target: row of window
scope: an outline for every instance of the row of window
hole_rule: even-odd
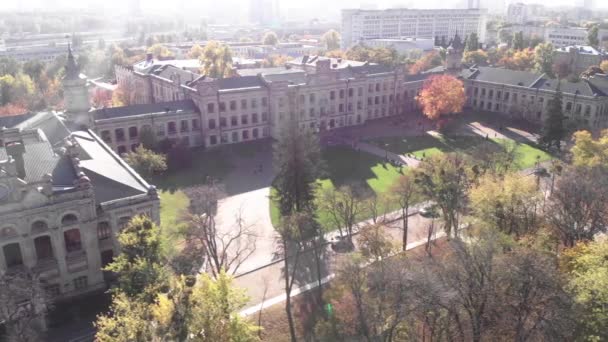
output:
[[[252,124],[259,124],[259,118],[257,113],[253,113],[250,117],[247,113],[240,116],[240,125],[248,125],[250,118]],[[230,116],[230,127],[234,127],[239,125],[239,116]],[[223,128],[228,127],[228,118],[224,117],[220,117],[219,120],[220,127]],[[216,120],[212,118],[208,120],[208,129],[216,129]],[[268,114],[264,111],[261,116],[261,122],[266,123],[268,120]]]
[[[257,98],[254,98],[249,101],[246,99],[242,99],[240,102],[240,110],[246,110],[250,105],[250,108],[254,109],[258,108],[258,103]],[[232,112],[233,111],[237,110],[237,100],[229,100],[229,107]],[[215,113],[215,103],[207,103],[207,113]],[[219,104],[219,112],[226,112],[226,102],[221,101]],[[261,100],[262,107],[268,107],[268,98],[264,96]]]
[[[573,105],[573,103],[568,101],[565,105],[565,112],[572,112],[574,106],[574,113],[577,114],[581,114],[582,110],[582,104],[576,104],[576,106]],[[510,97],[510,92],[505,92],[502,98],[502,93],[499,89],[496,93],[496,100],[509,101]],[[480,92],[479,88],[475,87],[473,91],[475,97],[478,97],[479,93],[481,98],[486,98],[486,89],[482,87]],[[591,105],[585,105],[584,116],[590,116],[592,110]],[[490,88],[487,92],[487,99],[491,100],[494,99],[494,90]],[[512,102],[517,102],[518,98],[518,93],[513,93]],[[544,104],[544,98],[539,96],[538,99],[538,103]],[[599,116],[603,112],[598,106],[596,111]],[[522,100],[525,100],[527,98],[526,94],[522,94]],[[530,96],[530,101],[534,101],[536,96]]]
[[[247,141],[253,139],[260,139],[260,132],[258,128],[254,128],[250,130],[246,129],[241,131],[235,131],[230,134],[226,133],[222,133],[220,136],[220,144],[235,143],[243,141]],[[209,144],[212,146],[218,144],[218,139],[217,135],[209,135]],[[270,132],[268,127],[263,127],[261,133],[264,138],[269,136]]]
[[[161,124],[157,125],[156,136],[164,136],[166,130],[170,136],[178,133],[178,122],[174,121],[170,121],[165,124]],[[199,119],[194,119],[190,120],[179,120],[179,133],[186,133],[191,131],[200,129]],[[140,131],[137,126],[132,126],[128,128],[128,136],[130,140],[134,140],[138,138],[142,131],[148,130],[152,129],[150,125],[143,125]],[[116,128],[114,130],[115,142],[122,142],[126,141],[125,128]],[[112,143],[112,135],[110,130],[105,130],[101,131],[101,139],[108,143]]]

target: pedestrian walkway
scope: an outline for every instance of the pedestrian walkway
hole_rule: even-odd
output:
[[[284,262],[281,261],[247,274],[241,275],[235,279],[236,285],[247,290],[250,299],[249,306],[240,313],[243,315],[250,315],[268,307],[285,301],[286,297],[283,274]],[[320,286],[316,271],[316,260],[313,250],[305,250],[298,256],[298,266],[295,284],[290,297],[292,297]],[[323,252],[324,257],[322,261],[321,284],[325,284],[335,278],[340,263],[348,258],[351,253],[338,253],[333,251],[330,244],[325,244]],[[423,245],[427,242],[429,228],[431,221],[418,215],[412,215],[410,219],[408,234],[411,242],[407,244],[407,250]],[[393,241],[401,241],[402,228],[399,219],[385,226],[386,233],[393,237]],[[437,232],[438,226],[432,240],[438,239],[446,235],[441,232]],[[401,247],[397,242],[394,248],[396,252],[401,251]],[[356,246],[357,241],[355,236],[354,241]]]
[[[400,161],[406,165],[412,167],[416,167],[419,165],[420,161],[417,159],[403,155],[398,154],[391,152],[369,143],[365,142],[358,142],[356,146],[359,150],[375,155],[381,158],[388,158],[389,160]]]

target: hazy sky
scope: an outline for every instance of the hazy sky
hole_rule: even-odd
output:
[[[376,4],[380,8],[386,7],[401,6],[424,8],[450,7],[454,7],[465,3],[465,0],[369,0],[356,1],[350,0],[309,0],[305,1],[299,0],[280,0],[280,4],[282,8],[287,8],[292,7],[299,8],[305,5],[311,7],[323,8],[329,5],[337,8],[356,7],[361,3]],[[102,1],[96,0],[2,0],[2,6],[6,9],[55,7],[58,6],[62,7],[81,8],[91,6],[101,6],[106,7],[125,6],[129,0],[106,0]],[[207,2],[207,5],[220,3],[225,1],[219,0],[140,0],[141,7],[148,10],[165,9],[170,9],[175,7],[180,1],[184,1],[188,6],[199,7]],[[554,6],[565,5],[574,5],[579,1],[582,5],[582,0],[513,0],[512,2],[530,2],[545,4]],[[248,0],[236,0],[231,2],[247,6],[249,2]],[[503,1],[501,0],[482,0],[482,3],[488,1]],[[605,0],[595,0],[599,4]],[[512,0],[504,0],[508,3]]]

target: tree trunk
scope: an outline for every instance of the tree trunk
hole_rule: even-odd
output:
[[[409,226],[408,228],[409,219],[408,217],[409,211],[409,207],[405,207],[402,211],[403,218],[403,229],[402,246],[402,250],[406,252],[407,247],[408,233]]]

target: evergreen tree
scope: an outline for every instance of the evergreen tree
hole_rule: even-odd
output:
[[[520,50],[524,49],[525,45],[523,34],[523,33],[521,30],[520,32],[516,32],[513,37],[512,46],[512,48],[516,50]]]
[[[588,44],[595,47],[599,46],[599,26],[595,25],[589,29],[587,39]]]
[[[478,37],[476,33],[471,33],[468,37],[467,41],[466,39],[465,51],[475,51],[479,49],[479,42]]]
[[[564,137],[565,133],[563,122],[564,118],[562,106],[563,103],[561,90],[560,90],[558,85],[554,98],[549,101],[547,108],[547,116],[543,126],[541,139],[541,143],[549,147],[553,145],[560,149],[561,147],[561,141]]]

